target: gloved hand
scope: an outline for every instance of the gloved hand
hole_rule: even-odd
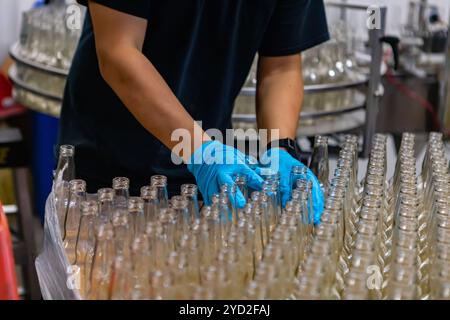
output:
[[[225,184],[231,186],[235,184],[234,177],[238,174],[247,175],[248,186],[259,191],[262,187],[263,179],[253,170],[246,164],[246,156],[238,150],[229,146],[223,144],[217,141],[211,141],[205,143],[192,154],[190,161],[187,165],[189,171],[193,174],[196,179],[199,189],[203,196],[206,205],[210,205],[212,196],[220,192],[220,187]],[[237,208],[245,208],[246,200],[239,188],[236,188],[236,199],[231,199],[232,203],[236,200]]]
[[[282,204],[283,208],[290,199],[292,191],[292,187],[290,181],[291,171],[294,166],[305,166],[301,162],[294,158],[286,151],[282,149],[270,149],[265,152],[261,158],[261,162],[268,165],[272,170],[279,171],[280,175],[280,190]],[[312,196],[314,215],[314,223],[318,224],[324,209],[324,195],[317,177],[308,169],[307,172],[307,179],[312,182]],[[259,168],[255,171],[260,175],[262,168]]]

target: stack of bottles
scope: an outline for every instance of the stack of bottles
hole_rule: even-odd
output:
[[[12,48],[12,55],[16,58],[16,62],[9,72],[9,76],[15,85],[14,92],[15,98],[23,104],[45,113],[58,116],[60,112],[62,98],[66,81],[66,76],[70,67],[81,34],[85,11],[84,7],[77,5],[75,0],[53,0],[48,5],[37,7],[23,13],[19,43]]]
[[[80,7],[68,7],[76,1],[57,0],[52,2],[48,5],[32,9],[23,13],[21,31],[19,45],[19,52],[22,57],[39,64],[68,70],[70,66],[81,32],[80,26],[83,18],[83,13]]]
[[[262,190],[248,190],[246,176],[235,176],[235,186],[222,185],[220,192],[212,197],[210,206],[200,207],[197,185],[183,185],[180,194],[169,199],[167,192],[167,177],[153,176],[148,186],[142,187],[140,197],[129,197],[129,179],[120,177],[113,179],[112,188],[100,189],[95,197],[86,194],[86,182],[74,179],[74,147],[62,145],[54,186],[55,203],[63,242],[69,263],[79,268],[81,296],[87,299],[443,299],[450,298],[450,202],[448,165],[441,134],[433,133],[430,138],[421,176],[416,174],[415,137],[411,134],[404,135],[396,165],[395,176],[387,181],[387,165],[386,136],[376,134],[364,181],[358,183],[358,138],[348,135],[343,143],[333,177],[329,180],[327,138],[317,137],[310,168],[318,177],[326,195],[325,208],[320,224],[315,225],[311,193],[311,182],[306,180],[306,167],[294,167],[291,174],[292,196],[284,209],[281,205],[279,187],[281,175],[269,169],[261,170],[264,181]],[[247,199],[246,208],[240,209],[233,204],[238,187]]]

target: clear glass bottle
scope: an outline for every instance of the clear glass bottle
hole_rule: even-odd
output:
[[[306,166],[293,166],[291,170],[290,179],[290,185],[292,190],[295,190],[293,189],[297,188],[297,181],[299,180],[306,179],[307,177],[307,170]]]
[[[114,190],[111,188],[101,188],[103,189],[99,189],[97,193],[98,197],[99,215],[99,222],[103,224],[110,223],[112,223],[113,216],[114,210]]]
[[[269,205],[269,215],[270,219],[271,231],[277,223],[280,216],[282,212],[281,203],[281,198],[279,190],[279,184],[277,180],[264,180],[263,185],[262,192],[267,196]],[[253,193],[252,196],[253,199]]]
[[[114,244],[114,246],[116,251],[116,255],[120,255],[128,259],[130,255],[130,249],[132,244],[131,229],[129,222],[129,215],[116,215],[113,219]]]
[[[83,201],[81,204],[81,216],[75,249],[76,256],[75,259],[75,263],[80,269],[81,280],[80,293],[83,297],[86,297],[89,290],[89,284],[92,261],[94,255],[95,243],[95,238],[98,214],[98,206],[96,201]]]
[[[72,145],[62,145],[60,147],[58,164],[54,174],[54,182],[53,189],[55,197],[55,205],[57,212],[58,219],[60,227],[61,236],[64,237],[64,231],[65,217],[67,213],[68,201],[70,190],[69,182],[75,179],[75,165],[74,161],[75,149]]]
[[[237,174],[235,178],[235,181],[237,186],[241,192],[244,197],[244,199],[248,200],[249,195],[248,191],[248,187],[247,185],[248,179],[246,175],[238,174]]]
[[[114,260],[113,267],[113,271],[111,274],[110,287],[111,285],[109,300],[130,300],[132,291],[132,272],[131,264],[130,260],[121,255],[117,255]]]
[[[130,180],[125,177],[115,177],[112,183],[114,191],[114,201],[115,213],[113,214],[120,215],[127,215],[128,206],[129,192]]]
[[[157,187],[153,186],[145,186],[141,188],[141,192],[140,195],[144,202],[144,213],[146,224],[150,222],[154,223],[158,220],[157,219],[159,211],[160,205],[159,207],[158,191]]]
[[[180,236],[188,232],[192,222],[192,220],[189,209],[189,203],[188,199],[184,196],[173,196],[170,201],[170,206],[175,212],[177,221],[177,225],[179,229],[178,231]]]
[[[59,157],[57,166],[54,177],[56,181],[64,181],[68,182],[75,179],[75,163],[74,159],[75,153],[75,147],[71,145],[61,145],[59,151]]]
[[[303,217],[307,219],[304,222],[307,226],[307,230],[308,237],[312,237],[314,230],[314,213],[312,195],[312,184],[309,180],[303,179],[297,181],[297,186],[302,196],[302,212],[304,212]]]
[[[131,234],[131,239],[133,240],[138,237],[144,234],[146,225],[145,221],[144,208],[144,202],[141,198],[137,197],[130,197],[128,201],[128,209],[129,223]]]
[[[111,225],[100,225],[97,232],[96,237],[94,254],[90,276],[90,283],[88,297],[91,300],[107,300],[109,297],[109,290],[112,273],[112,268],[115,255],[114,240],[113,230]]]
[[[81,213],[81,203],[86,200],[86,182],[82,180],[73,180],[69,182],[70,186],[70,192],[69,197],[68,204],[64,221],[64,229],[63,242],[66,252],[68,259],[71,264],[75,264],[76,256],[75,247],[80,223]]]
[[[328,138],[321,136],[316,136],[314,148],[311,160],[309,167],[316,176],[321,184],[323,190],[326,195],[328,189],[329,183],[329,168],[328,145]]]
[[[189,204],[189,211],[191,216],[191,220],[192,222],[198,219],[200,219],[200,214],[198,200],[198,188],[196,185],[192,184],[185,184],[181,186],[181,195],[185,197],[188,200]]]
[[[156,187],[157,189],[158,199],[159,205],[159,209],[167,208],[169,203],[168,198],[168,194],[167,187],[168,181],[166,176],[160,175],[155,175],[151,177],[151,181],[150,185]]]

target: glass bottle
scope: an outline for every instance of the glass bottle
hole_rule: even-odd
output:
[[[64,229],[63,242],[66,252],[68,259],[71,264],[75,264],[76,256],[75,247],[77,238],[81,215],[81,203],[86,200],[86,182],[82,180],[73,180],[69,182],[70,187],[70,191],[66,213],[64,221]]]
[[[191,216],[191,220],[192,222],[198,219],[200,219],[200,214],[198,202],[198,188],[196,185],[192,184],[185,184],[181,186],[181,195],[185,197],[188,200],[189,204],[189,211]]]
[[[71,145],[61,145],[59,151],[59,157],[57,167],[54,175],[55,181],[64,181],[68,182],[75,179],[75,163],[74,159],[75,153],[75,147]]]
[[[57,212],[58,219],[60,228],[61,236],[64,237],[64,228],[66,212],[70,190],[69,182],[75,179],[75,167],[74,160],[75,148],[70,145],[62,145],[60,147],[58,164],[54,176],[54,185],[55,205]]]
[[[307,219],[305,223],[308,227],[308,233],[311,237],[312,236],[314,229],[314,213],[312,195],[312,185],[311,181],[304,179],[302,180],[298,180],[297,182],[297,186],[299,190],[303,195],[302,202],[303,200],[303,206],[304,204],[303,210],[307,210],[305,214],[303,216]]]
[[[89,290],[90,270],[91,272],[92,259],[94,255],[95,243],[96,226],[98,211],[98,206],[96,201],[83,201],[81,204],[81,216],[75,249],[76,254],[75,263],[80,269],[81,279],[80,294],[84,297],[86,297]]]
[[[131,245],[132,245],[131,230],[129,223],[129,215],[116,215],[113,219],[114,244],[114,246],[116,251],[116,255],[120,255],[126,257],[124,258],[129,258]]]
[[[263,182],[263,186],[262,190],[264,194],[268,197],[270,217],[271,224],[272,226],[276,225],[280,215],[282,211],[281,204],[281,198],[279,190],[279,182],[276,180],[266,180]],[[253,199],[253,193],[252,196]]]
[[[120,215],[126,215],[128,207],[129,191],[130,181],[127,177],[115,177],[112,183],[114,191],[114,200],[115,214]]]
[[[185,233],[187,233],[191,225],[191,218],[189,210],[189,203],[188,199],[184,196],[173,196],[170,201],[170,207],[175,211],[177,222],[178,229],[178,233],[180,236]]]
[[[317,136],[315,142],[314,148],[311,160],[309,167],[316,176],[321,184],[323,190],[326,195],[326,191],[327,192],[329,184],[328,180],[329,178],[329,169],[328,146],[328,138],[321,136]]]
[[[114,190],[111,188],[101,188],[103,189],[99,189],[97,193],[98,197],[99,215],[99,219],[100,223],[104,224],[108,223],[112,223],[114,208]]]
[[[144,235],[139,235],[134,239],[131,252],[132,252],[131,257],[132,264],[131,265],[132,269],[131,300],[141,300],[149,298],[149,293],[150,275],[151,271],[149,269],[149,255],[151,255],[150,249],[148,246],[148,241]]]
[[[241,174],[237,174],[235,178],[235,182],[237,186],[246,200],[247,200],[249,196],[248,192],[248,188],[247,183],[248,179],[246,175]]]
[[[91,272],[90,273],[90,282],[88,298],[91,300],[107,300],[109,297],[109,291],[110,281],[112,274],[112,268],[115,254],[113,229],[111,225],[107,224],[108,225],[100,225],[96,234],[95,246]]]
[[[146,225],[145,223],[144,206],[144,202],[141,198],[137,197],[130,197],[128,201],[128,205],[129,223],[131,233],[130,238],[133,240],[143,234],[144,234]]]
[[[297,189],[297,181],[302,179],[306,179],[307,177],[307,170],[306,166],[293,166],[291,170],[290,181],[291,190],[294,190],[296,187]]]
[[[151,186],[153,186],[157,188],[158,199],[159,205],[159,209],[166,208],[168,207],[168,198],[167,183],[168,185],[167,177],[162,175],[155,175],[151,177]]]
[[[131,269],[132,271],[130,260],[121,255],[115,257],[113,265],[113,271],[111,275],[110,286],[111,286],[109,300],[130,300],[132,291],[132,278]]]
[[[153,223],[157,221],[158,213],[159,208],[158,191],[157,187],[153,186],[145,186],[141,188],[141,198],[143,199],[144,203],[144,213],[146,224],[150,222],[152,222]]]

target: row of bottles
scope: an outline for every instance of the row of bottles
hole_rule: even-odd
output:
[[[352,150],[351,144],[345,143],[341,151],[335,175],[331,182],[321,223],[316,229],[311,248],[299,279],[298,298],[309,299],[374,299],[401,300],[424,299],[450,299],[450,178],[442,135],[437,133],[431,133],[426,154],[422,165],[423,169],[419,176],[416,171],[416,147],[414,134],[405,133],[403,137],[397,160],[395,174],[389,184],[386,178],[387,166],[386,135],[375,135],[365,178],[360,192],[355,176],[355,158],[345,150]]]
[[[328,148],[326,138],[317,136],[310,168],[318,177],[326,196],[325,209],[319,225],[314,225],[311,186],[305,167],[293,167],[290,178],[293,191],[285,208],[280,207],[280,173],[262,169],[263,189],[251,192],[247,187],[247,177],[238,175],[233,186],[223,185],[219,193],[212,197],[211,206],[199,206],[197,185],[183,185],[178,196],[168,197],[166,176],[152,176],[148,186],[142,187],[140,197],[130,197],[129,180],[123,177],[114,178],[111,188],[100,189],[94,199],[86,194],[86,182],[74,178],[73,147],[62,145],[54,186],[55,203],[61,236],[69,263],[77,265],[80,271],[80,294],[87,299],[420,299],[449,299],[450,240],[450,177],[441,134],[433,133],[430,137],[421,175],[416,172],[415,135],[404,134],[396,165],[395,176],[387,181],[387,137],[380,134],[375,136],[365,178],[362,182],[358,182],[358,140],[356,136],[347,135],[341,149],[333,177],[329,180]],[[245,208],[240,210],[233,202],[238,188],[247,200]]]

